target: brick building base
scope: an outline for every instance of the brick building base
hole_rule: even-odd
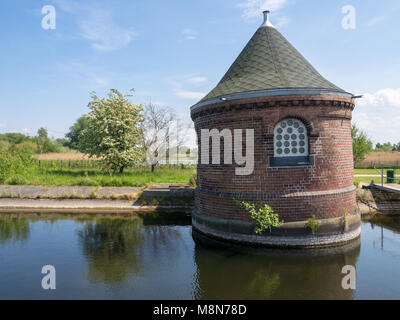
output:
[[[356,208],[356,189],[353,184],[353,162],[351,128],[351,119],[354,102],[353,98],[330,95],[291,95],[226,101],[199,107],[192,110],[192,116],[199,139],[199,150],[201,150],[201,129],[216,130],[254,129],[254,171],[251,175],[243,176],[236,175],[237,164],[224,164],[224,143],[221,139],[220,165],[199,163],[198,168],[198,187],[196,191],[196,210],[192,217],[194,230],[208,236],[230,241],[256,245],[277,246],[310,247],[332,245],[345,243],[360,236],[360,216]],[[294,118],[303,122],[308,130],[309,154],[313,161],[308,165],[296,167],[271,167],[270,159],[274,156],[274,126],[285,118]],[[256,204],[268,203],[285,223],[282,227],[262,236],[255,235],[253,223],[248,212],[236,205],[234,199],[246,201]],[[307,225],[309,219],[313,216],[323,224],[315,235]],[[246,150],[245,141],[242,149]]]

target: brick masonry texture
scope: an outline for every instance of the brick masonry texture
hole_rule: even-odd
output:
[[[245,129],[254,129],[254,161],[255,159],[253,175],[239,176],[235,174],[236,164],[224,165],[224,143],[221,139],[221,165],[198,164],[198,185],[195,202],[198,213],[227,219],[250,220],[248,213],[234,204],[233,198],[258,203],[268,203],[280,216],[286,222],[306,220],[315,215],[317,219],[328,219],[342,216],[345,212],[351,214],[356,213],[356,190],[353,185],[353,163],[351,129],[351,120],[354,100],[346,97],[329,95],[291,95],[227,101],[194,109],[191,113],[198,136],[199,150],[201,150],[200,129],[231,129],[242,129],[245,136]],[[308,130],[310,155],[315,157],[315,165],[287,168],[269,168],[269,158],[274,156],[273,135],[275,124],[286,118],[297,118],[305,124]],[[245,137],[243,137],[243,150],[245,150]]]

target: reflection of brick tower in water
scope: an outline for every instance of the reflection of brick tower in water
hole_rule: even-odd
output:
[[[193,214],[193,231],[213,238],[256,245],[301,246],[305,247],[342,244],[360,236],[360,217],[356,209],[356,189],[353,184],[353,161],[351,131],[351,119],[354,106],[354,97],[322,77],[298,51],[268,21],[268,12],[265,12],[265,21],[252,38],[217,86],[203,99],[191,108],[191,114],[198,136],[200,155],[198,169],[198,187],[196,191],[196,208]],[[260,236],[254,234],[254,225],[248,213],[234,203],[233,198],[257,204],[266,203],[285,221],[284,225]],[[254,170],[248,175],[237,175],[238,164],[225,162],[230,146],[240,145],[244,153],[250,142],[254,143]],[[212,146],[215,138],[222,144],[217,151],[221,164],[206,163],[202,161],[206,144]],[[314,235],[307,226],[308,220],[313,216],[323,224]],[[221,133],[205,141],[201,138],[204,131]],[[254,130],[254,141],[249,142],[245,136],[247,129]],[[210,146],[207,156],[212,160],[216,152]],[[241,129],[244,134],[238,138],[234,133]],[[227,138],[226,132],[233,134]]]
[[[200,246],[195,249],[195,262],[197,269],[195,276],[195,298],[208,300],[219,299],[307,299],[336,299],[345,300],[354,299],[353,290],[345,290],[342,286],[342,281],[345,275],[341,273],[343,266],[356,266],[360,251],[360,241],[358,240],[340,247],[304,250],[257,249],[247,248],[243,249],[238,252],[231,250],[211,251]]]

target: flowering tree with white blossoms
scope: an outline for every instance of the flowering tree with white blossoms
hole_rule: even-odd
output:
[[[115,89],[111,89],[108,94],[108,98],[100,98],[92,91],[92,100],[88,106],[91,111],[86,115],[88,118],[88,127],[81,133],[80,149],[91,157],[99,157],[112,170],[122,173],[126,167],[132,166],[142,163],[144,159],[143,136],[143,130],[141,126],[143,121],[142,106],[131,103],[128,99],[132,95],[133,89],[127,94],[123,94]]]

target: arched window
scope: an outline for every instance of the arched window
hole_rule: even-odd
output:
[[[308,140],[307,129],[303,122],[297,119],[284,119],[277,124],[274,130],[274,157],[304,157],[309,155]]]
[[[311,166],[315,165],[315,157],[309,154],[309,140],[307,128],[301,120],[293,118],[288,118],[279,122],[274,129],[274,156],[269,157],[269,163],[270,167],[288,167]]]

